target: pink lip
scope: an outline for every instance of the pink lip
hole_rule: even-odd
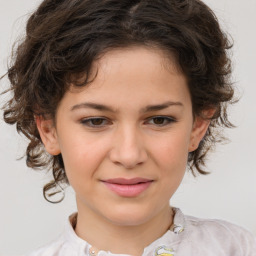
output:
[[[127,197],[135,197],[142,193],[144,191],[150,186],[153,181],[148,179],[140,178],[127,179],[123,178],[115,178],[117,179],[112,179],[104,180],[103,182],[110,190],[114,192],[120,196]]]

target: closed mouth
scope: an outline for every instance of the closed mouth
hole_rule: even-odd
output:
[[[109,190],[122,197],[129,197],[129,198],[138,196],[148,188],[153,182],[153,180],[142,178],[134,178],[130,179],[122,178],[117,178],[113,179],[109,179],[102,181],[106,186]]]
[[[153,180],[142,178],[137,177],[135,178],[130,179],[122,178],[117,178],[104,180],[103,182],[114,184],[125,185],[134,185],[143,183],[152,182]]]

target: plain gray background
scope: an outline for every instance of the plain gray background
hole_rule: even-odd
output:
[[[238,90],[238,94],[242,97],[239,103],[231,109],[231,118],[238,127],[234,129],[226,131],[231,141],[229,144],[217,147],[216,152],[211,155],[208,167],[212,174],[204,177],[192,178],[190,174],[185,177],[183,183],[172,200],[172,205],[180,207],[185,214],[208,218],[221,218],[243,226],[256,235],[256,169],[255,164],[256,152],[255,148],[256,142],[256,56],[255,44],[256,40],[256,0],[204,0],[214,10],[225,30],[229,32],[234,39],[233,58],[234,68],[233,79]],[[16,134],[15,127],[7,126],[0,117],[0,124],[0,208],[0,255],[17,255],[29,251],[54,239],[62,230],[68,215],[76,210],[73,189],[67,189],[66,198],[61,204],[55,205],[46,202],[42,195],[42,187],[51,177],[49,173],[33,171],[26,167],[24,159],[17,161],[16,159],[23,155],[26,147],[26,139]],[[0,0],[0,74],[5,73],[8,59],[13,41],[22,33],[27,17],[26,15],[34,9],[40,1],[26,0]],[[5,80],[1,82],[1,87],[7,86],[9,82]],[[6,96],[0,98],[2,104]]]

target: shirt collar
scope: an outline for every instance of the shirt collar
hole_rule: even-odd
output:
[[[172,226],[167,231],[165,234],[153,242],[144,249],[143,255],[175,255],[171,253],[176,250],[173,249],[182,239],[186,232],[186,221],[184,216],[180,209],[176,208],[172,208],[174,214],[174,218]],[[73,213],[69,218],[66,224],[64,235],[65,244],[70,247],[75,251],[79,253],[77,255],[81,256],[90,255],[90,248],[92,247],[89,243],[77,236],[74,230],[75,225],[77,216],[77,213]],[[103,251],[99,251],[97,256],[118,256],[116,255],[129,256],[124,254],[113,254],[110,252]]]

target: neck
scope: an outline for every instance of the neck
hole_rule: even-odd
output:
[[[142,255],[144,248],[163,235],[168,230],[172,223],[173,219],[173,212],[168,204],[157,216],[155,216],[148,221],[137,225],[129,225],[123,226],[112,222],[97,215],[88,208],[84,212],[84,209],[78,205],[78,211],[77,222],[75,230],[76,234],[81,238],[91,244],[96,252],[99,250],[109,251],[116,254],[127,254],[136,256]]]

